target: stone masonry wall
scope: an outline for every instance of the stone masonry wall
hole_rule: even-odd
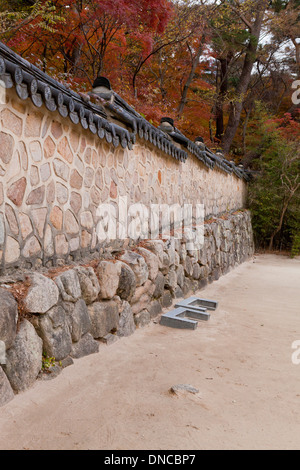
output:
[[[245,207],[247,183],[234,174],[229,175],[217,169],[209,170],[194,156],[190,154],[186,163],[180,162],[160,151],[152,145],[138,139],[132,150],[116,148],[65,119],[56,112],[48,112],[44,106],[37,110],[29,100],[21,101],[13,90],[7,90],[6,103],[0,107],[0,262],[1,272],[10,271],[16,268],[37,269],[43,266],[49,267],[75,261],[100,249],[96,234],[97,217],[96,211],[99,204],[112,201],[117,203],[120,196],[127,196],[129,204],[140,202],[146,204],[204,203],[206,217],[215,216]]]
[[[13,283],[8,280],[0,282],[0,372],[0,406],[10,401],[14,395],[31,387],[37,379],[46,379],[54,377],[74,360],[90,354],[98,353],[100,342],[108,344],[134,333],[137,328],[144,327],[161,314],[163,308],[170,308],[175,298],[186,297],[198,291],[250,257],[254,251],[250,212],[244,210],[218,218],[213,218],[204,227],[204,245],[200,250],[189,251],[185,240],[146,240],[137,244],[125,242],[121,249],[96,255],[90,263],[72,265],[40,272],[25,271],[23,282]]]
[[[175,298],[182,298],[198,291],[250,257],[254,250],[250,213],[244,209],[247,195],[247,184],[245,180],[217,169],[208,169],[191,153],[184,164],[138,137],[132,149],[117,148],[54,112],[48,111],[44,105],[37,110],[29,100],[21,101],[14,90],[6,90],[6,102],[0,106],[0,374],[0,406],[11,400],[14,395],[31,387],[37,379],[53,378],[76,359],[99,352],[100,343],[109,344],[133,333],[159,316],[164,308],[171,307]],[[191,246],[186,239],[133,240],[128,238],[107,243],[98,241],[96,229],[99,219],[96,211],[101,203],[113,203],[117,208],[119,198],[127,196],[128,205],[139,203],[149,206],[153,204],[203,204],[205,212],[204,245],[189,252]]]

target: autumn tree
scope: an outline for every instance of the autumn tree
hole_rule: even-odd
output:
[[[239,19],[243,22],[250,35],[247,46],[245,50],[243,63],[236,88],[235,96],[231,103],[229,117],[226,129],[222,138],[222,146],[225,153],[228,154],[239,125],[243,108],[243,104],[244,98],[247,92],[251,77],[253,66],[256,60],[256,56],[260,37],[266,12],[269,5],[269,0],[254,1],[250,0],[242,3],[233,1],[229,3],[233,13],[237,15]]]
[[[300,154],[299,143],[300,125],[292,119],[291,115],[287,114],[282,118],[269,118],[269,114],[261,103],[256,103],[256,124],[252,131],[253,137],[252,146],[256,157],[252,163],[252,167],[258,172],[250,186],[249,202],[253,216],[253,224],[257,246],[267,247],[271,249],[275,248],[290,249],[296,243],[300,235]]]
[[[286,63],[290,70],[294,81],[296,80],[300,80],[300,39],[299,35],[300,25],[300,0],[289,0],[291,1],[276,0],[273,4],[273,9],[275,13],[271,28],[272,37],[273,41],[277,43],[284,52],[284,54],[287,58]],[[289,110],[293,117],[299,119],[299,113],[300,105],[296,103],[291,103]]]
[[[232,8],[232,4],[229,2],[222,3],[215,16],[211,19],[210,24],[212,40],[212,55],[216,61],[215,84],[215,97],[212,109],[216,127],[215,138],[217,142],[221,142],[225,129],[225,121],[224,106],[229,104],[234,98],[232,91],[236,85],[236,75],[239,73],[240,59],[243,55],[250,39],[250,34],[245,27],[245,25],[241,19]]]
[[[116,57],[116,50],[126,53],[128,42],[133,40],[144,49],[148,49],[154,34],[162,34],[172,11],[172,3],[168,0],[151,0],[151,2],[144,0],[120,0],[116,2],[112,0],[42,0],[38,2],[39,8],[47,8],[53,14],[45,19],[37,15],[29,22],[21,23],[16,25],[16,32],[8,42],[9,46],[15,49],[22,55],[38,63],[42,56],[43,68],[49,72],[51,66],[57,71],[76,77],[81,77],[92,82],[94,78],[105,71],[106,65],[105,61],[109,51],[111,57]],[[118,64],[114,63],[113,71],[118,68]],[[63,18],[64,25],[59,19]]]
[[[189,27],[194,33],[191,37],[186,40],[183,45],[186,48],[188,61],[189,61],[188,68],[188,72],[182,86],[180,102],[179,103],[177,113],[178,118],[181,118],[185,107],[188,101],[188,94],[196,75],[197,69],[199,70],[200,60],[206,51],[207,45],[210,41],[210,37],[209,24],[219,8],[220,8],[219,2],[207,2],[203,1],[198,4],[192,3],[187,6],[190,10],[189,12],[191,20],[193,23],[193,28]]]
[[[271,25],[271,31],[274,39],[279,42],[288,45],[288,42],[292,44],[294,48],[295,66],[296,64],[295,71],[300,79],[300,40],[299,36],[300,20],[300,0],[275,0],[273,3],[273,9],[276,14]]]
[[[162,66],[159,75],[160,87],[164,95],[165,91],[163,84],[165,74],[161,73],[163,68],[167,68],[168,59],[175,56],[179,57],[183,45],[186,45],[189,50],[188,55],[193,54],[193,47],[188,42],[203,41],[202,34],[203,34],[204,18],[203,14],[207,1],[196,2],[193,0],[177,0],[173,2],[173,13],[163,34],[156,34],[153,39],[152,47],[146,54],[141,52],[135,56],[135,61],[131,61],[131,68],[134,70],[132,80],[133,89],[136,96],[136,86],[137,78],[141,71],[147,64],[149,65],[151,60],[158,60]],[[196,50],[193,68],[197,67],[203,46]],[[176,74],[176,69],[172,71]]]
[[[27,35],[23,33],[28,27],[37,32],[37,25],[40,30],[54,31],[51,27],[51,25],[57,24],[63,21],[63,19],[57,15],[55,7],[50,0],[45,1],[41,0],[13,0],[11,1],[3,0],[0,5],[0,39],[6,42],[17,36],[26,43]]]

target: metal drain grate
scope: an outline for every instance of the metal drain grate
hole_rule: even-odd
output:
[[[195,330],[198,325],[198,321],[210,321],[210,313],[207,312],[207,309],[212,310],[217,310],[218,302],[205,299],[200,299],[196,297],[191,297],[175,305],[175,309],[161,316],[160,324],[168,327],[182,329],[188,329]]]
[[[218,306],[218,302],[216,301],[208,300],[195,297],[191,297],[189,298],[184,300],[175,305],[177,307],[184,307],[191,308],[197,310],[201,309],[214,311],[216,310]]]

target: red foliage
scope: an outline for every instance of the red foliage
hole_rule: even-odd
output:
[[[22,27],[10,41],[8,45],[23,55],[28,56],[39,63],[41,57],[55,63],[55,53],[60,52],[71,61],[73,55],[81,48],[82,59],[91,59],[93,53],[104,56],[110,43],[117,44],[121,52],[123,47],[127,47],[129,38],[140,44],[146,52],[151,48],[153,35],[163,32],[172,14],[172,3],[168,0],[54,0],[55,11],[42,17],[42,15],[37,17],[26,26]],[[47,5],[47,0],[42,0],[43,5]],[[46,56],[45,49],[51,52]],[[87,68],[90,64],[84,64]]]
[[[294,140],[299,141],[300,141],[300,122],[295,120],[290,113],[285,113],[283,117],[282,118],[278,118],[272,119],[267,122],[271,125],[275,125],[277,130],[279,131],[282,137],[288,141]],[[299,116],[300,118],[300,110],[298,110]]]
[[[189,37],[189,50],[184,42],[164,50],[164,78],[159,81],[156,77],[161,76],[160,63],[156,54],[151,57],[140,72],[135,91],[132,86],[132,78],[139,62],[148,57],[157,38],[162,35],[175,14],[173,3],[169,0],[53,0],[55,11],[38,17],[20,29],[8,43],[10,47],[59,81],[69,85],[76,91],[84,91],[89,90],[94,79],[101,74],[109,78],[115,91],[119,94],[155,125],[159,125],[161,117],[168,115],[174,119],[178,128],[192,139],[200,134],[209,143],[209,133],[208,126],[211,104],[200,96],[201,92],[210,87],[202,77],[207,64],[199,64],[192,88],[189,92],[188,102],[179,121],[177,119],[178,106],[180,101],[183,87],[188,77],[191,65],[191,51],[197,49],[202,26],[195,30],[194,35]],[[42,0],[41,4],[46,5],[48,0]],[[188,32],[190,27],[188,22],[186,26]]]

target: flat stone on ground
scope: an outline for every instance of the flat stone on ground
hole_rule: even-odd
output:
[[[187,392],[195,395],[196,394],[197,394],[201,391],[192,386],[187,384],[178,384],[180,385],[175,385],[171,387],[170,392],[177,395],[180,394]]]

